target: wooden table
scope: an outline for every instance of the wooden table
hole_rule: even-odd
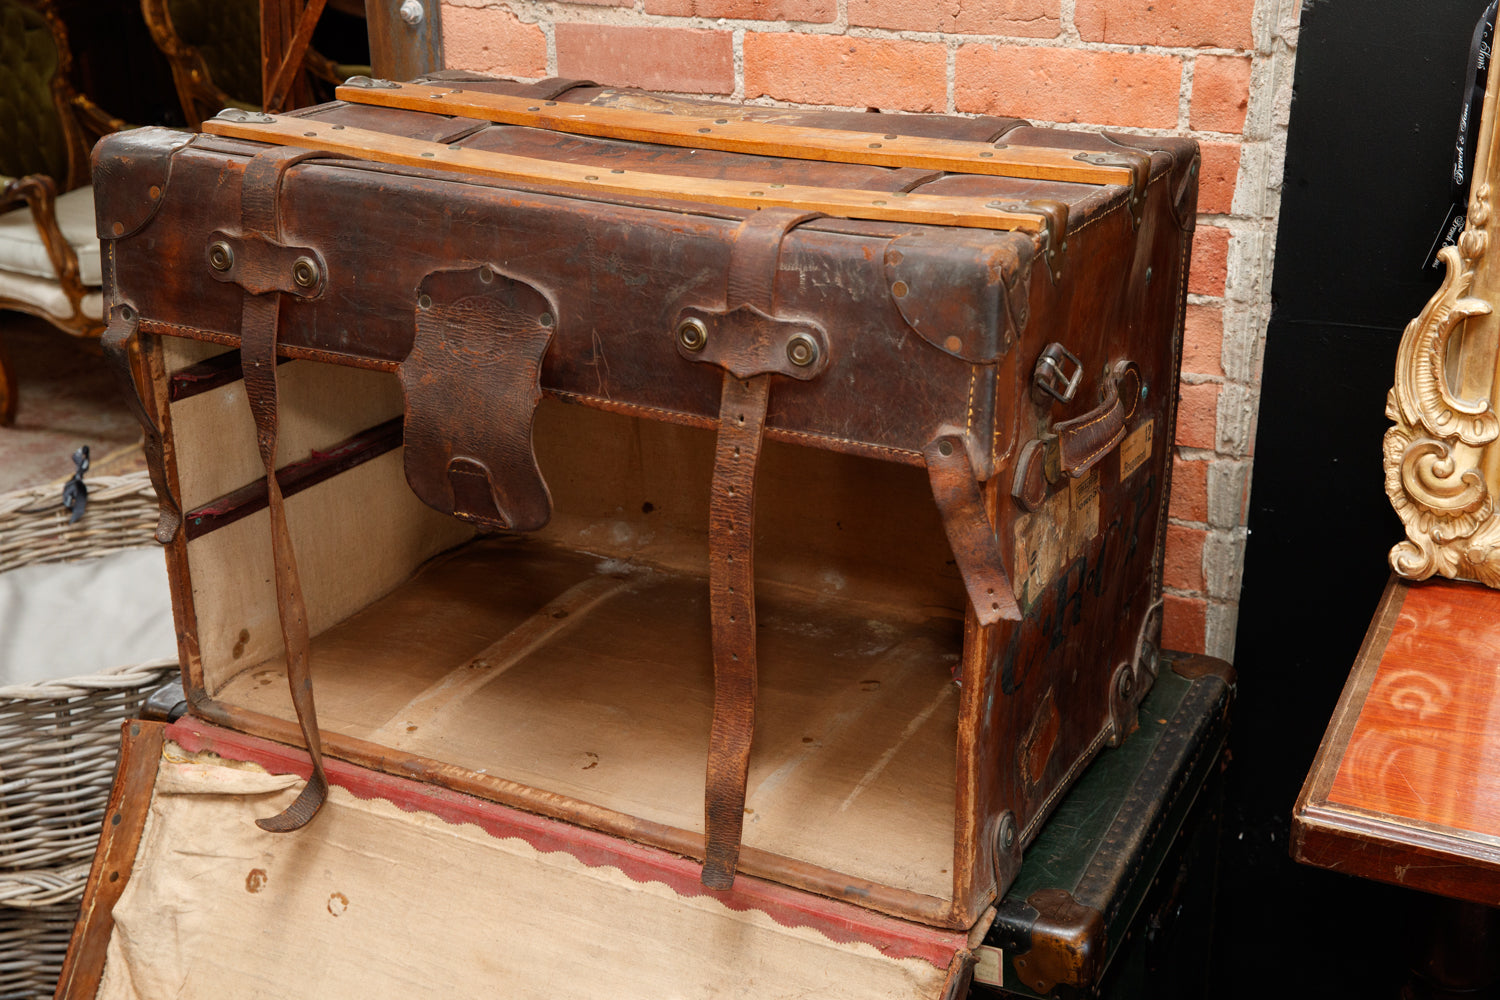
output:
[[[1292,856],[1300,862],[1489,906],[1500,905],[1500,591],[1446,580],[1412,584],[1392,579],[1385,592],[1295,808],[1292,824]]]

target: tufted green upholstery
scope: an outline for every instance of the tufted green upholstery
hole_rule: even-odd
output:
[[[168,0],[167,9],[177,34],[182,42],[197,49],[209,68],[213,83],[236,100],[250,107],[259,107],[261,98],[260,33],[259,0]]]
[[[67,184],[69,168],[67,138],[63,130],[51,85],[60,58],[47,22],[40,14],[14,0],[0,0],[0,174],[15,176],[42,173],[55,179],[60,188]]]

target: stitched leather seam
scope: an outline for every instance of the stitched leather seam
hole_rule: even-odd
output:
[[[972,433],[974,421],[974,395],[975,391],[976,369],[972,364],[970,374],[968,389],[966,428],[966,433]]]
[[[1128,198],[1109,208],[1075,228],[1069,228],[1067,236],[1073,236],[1102,221],[1109,216],[1128,207]],[[1142,193],[1143,199],[1149,195],[1151,186],[1165,179],[1169,174],[1165,172],[1149,181]]]
[[[1125,430],[1122,424],[1120,431],[1094,451],[1084,457],[1085,466],[1091,465],[1094,459],[1114,448],[1124,436]]]
[[[699,427],[718,427],[717,420],[679,411],[639,404],[630,403],[562,390],[547,390],[549,395],[562,400],[574,400],[584,404],[599,403],[606,409],[619,409],[666,415]],[[849,445],[861,449],[893,455],[921,459],[922,451],[876,444],[853,439],[767,426],[767,434],[773,437],[796,437],[818,442],[832,442]]]

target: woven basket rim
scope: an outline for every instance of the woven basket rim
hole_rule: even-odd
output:
[[[51,482],[20,487],[0,494],[0,516],[16,513],[45,513],[54,507],[61,508],[61,489],[70,478],[65,476]],[[110,499],[129,493],[138,493],[156,496],[147,471],[141,471],[115,476],[84,477],[91,500]],[[38,510],[32,510],[35,504],[52,501],[49,506]]]
[[[107,668],[93,673],[55,680],[0,686],[0,698],[16,700],[37,700],[76,697],[103,690],[128,689],[150,683],[163,673],[178,668],[178,660],[168,657],[140,663]]]

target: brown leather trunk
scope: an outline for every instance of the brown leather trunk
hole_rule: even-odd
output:
[[[305,825],[321,801],[317,752],[453,788],[705,861],[703,884],[727,888],[737,871],[936,926],[967,929],[1006,886],[1050,807],[1098,748],[1125,735],[1157,668],[1163,533],[1198,158],[1193,142],[1061,132],[1006,119],[836,113],[710,104],[553,81],[531,84],[447,78],[430,81],[450,104],[515,94],[538,115],[607,109],[750,135],[829,137],[875,150],[952,139],[1003,163],[999,174],[805,157],[794,144],[748,152],[576,134],[418,109],[339,102],[296,113],[292,138],[250,141],[260,122],[208,124],[242,137],[137,130],[107,138],[94,160],[113,349],[122,359],[136,337],[151,385],[142,402],[174,588],[186,687],[197,718],[313,750],[315,781],[267,830]],[[977,205],[1003,218],[938,225],[897,211],[915,205]],[[531,179],[493,176],[486,152],[543,161]],[[365,157],[328,144],[379,132]],[[664,175],[683,185],[675,199],[648,184]],[[841,209],[851,190],[876,207]]]

